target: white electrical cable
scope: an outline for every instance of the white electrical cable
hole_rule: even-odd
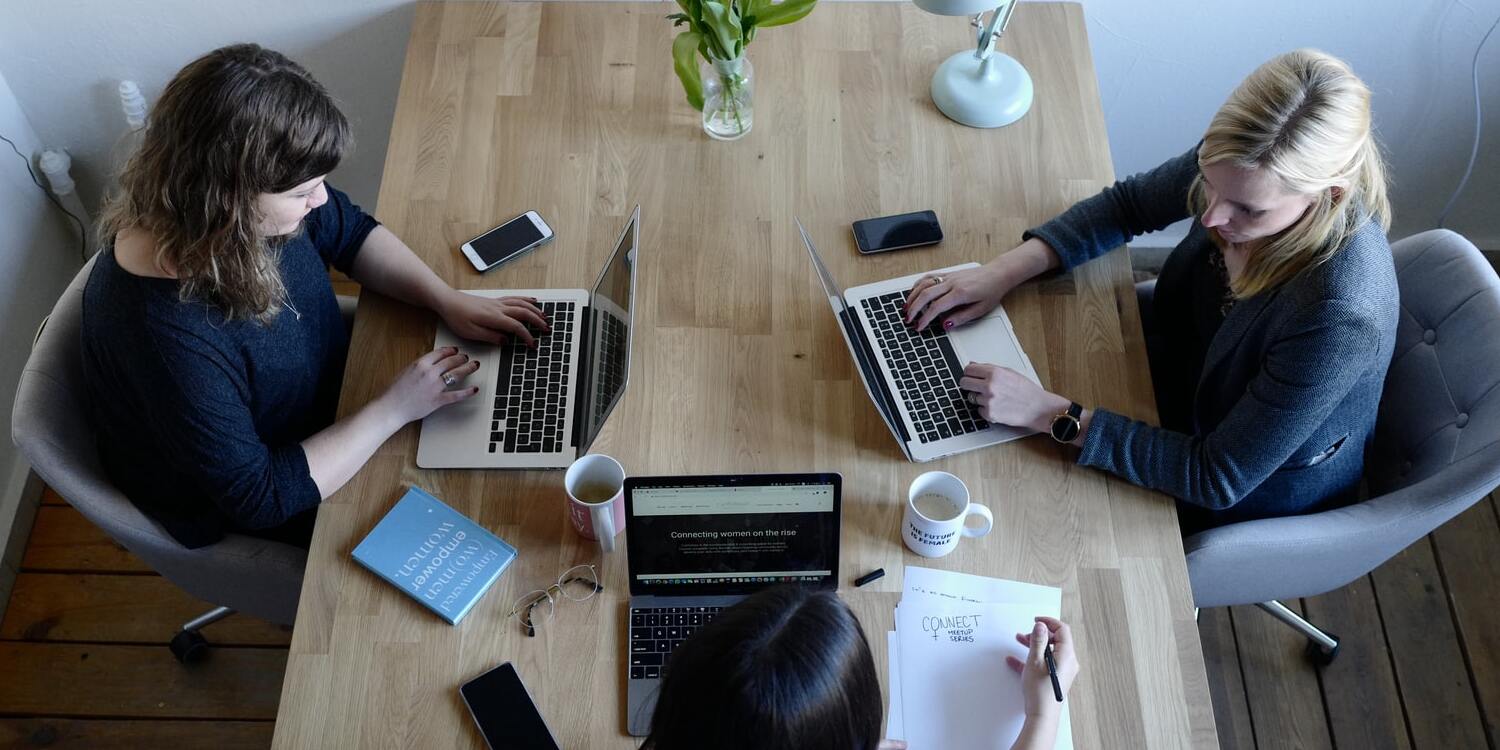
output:
[[[1474,98],[1475,114],[1475,122],[1472,149],[1465,172],[1458,186],[1440,213],[1437,226],[1443,228],[1448,215],[1465,188],[1476,162],[1481,139],[1482,127],[1482,107],[1480,95],[1478,72],[1478,63],[1481,51],[1490,36],[1500,24],[1498,17],[1481,40],[1475,51],[1471,68],[1471,74]]]

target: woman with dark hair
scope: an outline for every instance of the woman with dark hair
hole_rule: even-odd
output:
[[[863,629],[849,607],[832,592],[780,585],[747,598],[684,643],[673,655],[658,696],[650,734],[642,750],[766,750],[818,748],[832,750],[892,750],[906,747],[901,741],[882,741],[881,693],[875,666]],[[1021,674],[1027,719],[1013,750],[1049,750],[1055,742],[1060,705],[1055,701],[1043,656],[1044,647],[1051,640],[1062,687],[1066,691],[1079,670],[1068,626],[1049,618],[1039,618],[1034,632],[1016,636],[1031,652],[1026,662],[1008,657],[1009,667]]]
[[[171,80],[151,112],[139,148],[128,161],[100,220],[101,249],[85,290],[82,331],[85,376],[103,464],[110,477],[134,503],[189,549],[211,544],[231,529],[306,545],[316,507],[349,479],[387,438],[403,425],[478,391],[458,384],[479,366],[453,349],[433,351],[413,362],[378,398],[339,421],[333,421],[349,339],[326,270],[332,264],[372,291],[433,310],[460,336],[496,343],[513,336],[527,343],[548,326],[527,299],[484,299],[454,291],[421,262],[402,241],[324,181],[353,145],[349,124],[327,92],[307,71],[281,54],[249,43],[220,48],[187,65]]]

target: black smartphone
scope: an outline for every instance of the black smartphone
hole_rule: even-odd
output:
[[[944,238],[935,211],[928,210],[913,213],[860,220],[853,222],[853,231],[858,251],[863,255],[939,243]]]
[[[511,662],[506,662],[460,686],[460,693],[490,750],[561,750]]]

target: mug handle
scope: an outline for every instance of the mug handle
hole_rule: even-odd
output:
[[[993,527],[993,516],[989,508],[984,505],[976,503],[970,503],[965,512],[962,533],[963,537],[981,537],[987,535]],[[977,515],[983,518],[984,522],[981,528],[968,527],[967,520],[970,515]]]
[[[607,553],[615,551],[616,542],[615,540],[616,532],[613,515],[614,503],[622,501],[618,494],[609,501],[591,506],[589,511],[591,515],[592,527],[603,551]]]

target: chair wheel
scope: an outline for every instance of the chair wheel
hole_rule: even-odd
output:
[[[199,632],[184,630],[177,633],[168,644],[173,655],[180,663],[187,664],[199,662],[207,658],[210,653],[210,647],[207,641]]]
[[[1335,642],[1331,649],[1326,649],[1315,641],[1309,640],[1305,648],[1305,654],[1309,660],[1319,667],[1325,667],[1330,665],[1338,655],[1341,643],[1338,637],[1331,633],[1327,635]]]

